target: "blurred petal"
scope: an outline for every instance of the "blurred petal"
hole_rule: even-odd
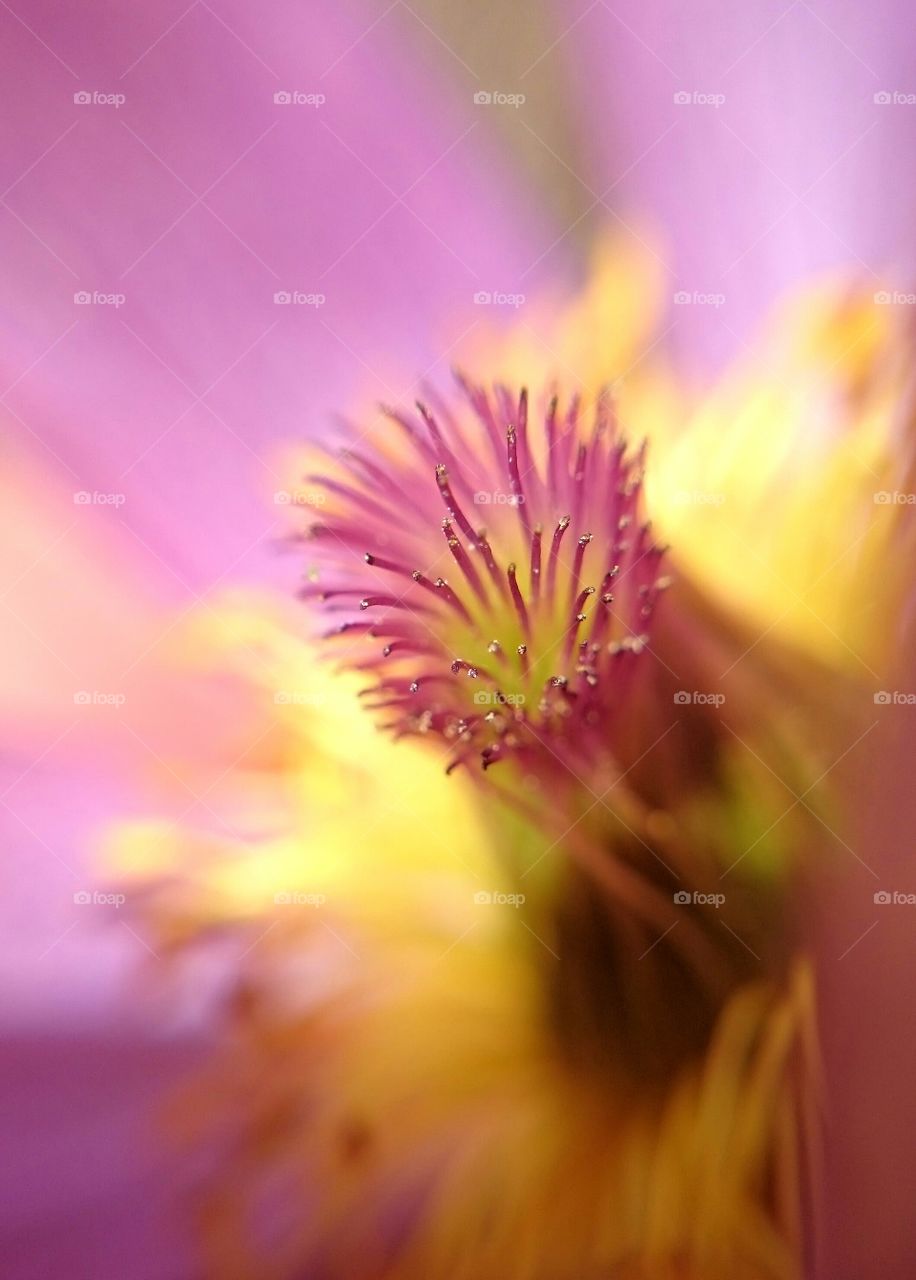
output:
[[[699,358],[716,364],[741,350],[760,315],[790,284],[819,270],[841,264],[859,267],[870,289],[909,290],[915,265],[911,231],[916,193],[912,167],[900,163],[916,142],[916,109],[904,99],[916,90],[916,72],[906,6],[895,0],[863,5],[855,0],[814,0],[776,5],[764,0],[642,4],[635,0],[606,4],[556,2],[554,40],[543,60],[561,59],[578,100],[581,135],[589,153],[583,208],[599,195],[613,218],[622,220],[636,241],[647,218],[660,236],[659,254],[668,268],[668,295],[725,296],[719,308],[698,301],[672,309],[672,342],[692,364]]]
[[[522,909],[557,888],[549,854],[568,870],[567,850],[555,852],[568,831],[530,833],[516,849],[517,828],[496,798],[475,807],[470,776],[445,777],[431,739],[393,747],[376,733],[352,693],[366,677],[328,678],[294,633],[295,614],[252,596],[192,622],[178,651],[193,664],[228,664],[247,676],[281,729],[272,756],[237,761],[212,799],[237,836],[163,823],[130,823],[115,834],[114,845],[135,910],[164,956],[188,955],[220,938],[233,949],[234,998],[225,1005],[228,1041],[183,1109],[191,1141],[229,1125],[234,1136],[202,1216],[214,1274],[334,1275],[559,1277],[638,1276],[794,1275],[792,1232],[762,1205],[760,1185],[798,1160],[790,1130],[801,1054],[809,1053],[812,987],[804,965],[796,966],[789,982],[749,981],[726,1003],[708,1054],[673,1075],[665,1103],[630,1080],[613,1051],[594,1076],[549,1013],[562,946],[545,914]],[[516,878],[543,840],[544,880]],[[265,1209],[273,1204],[279,1221],[262,1230]],[[602,1017],[611,1015],[614,996],[603,988]]]
[[[387,399],[403,397],[415,375],[446,360],[448,344],[478,319],[477,290],[512,289],[514,278],[551,240],[535,203],[515,190],[470,93],[447,87],[456,56],[404,5],[284,2],[258,14],[243,2],[156,3],[130,12],[106,3],[80,15],[39,0],[26,23],[4,9],[3,94],[13,143],[5,163],[0,228],[8,268],[3,287],[4,395],[20,426],[71,472],[75,488],[125,495],[121,516],[138,537],[190,581],[261,565],[261,540],[271,529],[270,495],[280,486],[271,458],[276,441],[321,431],[327,413],[359,392]],[[300,296],[278,306],[274,294]]]
[[[722,604],[743,613],[760,634],[777,636],[850,670],[857,679],[880,680],[876,666],[901,640],[900,614],[912,585],[910,543],[899,541],[912,509],[903,499],[911,489],[912,427],[905,413],[911,331],[905,310],[877,305],[848,272],[800,284],[765,319],[762,335],[704,395],[666,359],[658,332],[660,279],[652,254],[631,250],[619,234],[596,243],[586,288],[576,295],[563,291],[529,299],[523,322],[506,336],[493,331],[472,334],[459,352],[470,369],[484,368],[511,383],[554,378],[562,388],[570,382],[587,396],[603,385],[613,387],[618,416],[633,439],[648,438],[647,494],[653,522],[672,545],[680,563]]]
[[[0,1063],[0,1083],[11,1120],[3,1127],[6,1156],[1,1181],[0,1243],[6,1280],[39,1280],[66,1275],[69,1280],[94,1280],[107,1275],[124,1280],[176,1280],[193,1274],[193,1242],[181,1233],[175,1204],[191,1182],[191,1168],[172,1157],[167,1163],[153,1145],[152,1119],[155,1109],[165,1106],[168,1093],[203,1057],[192,1039],[163,1044],[134,1033],[129,1037],[89,1032],[77,1038],[43,1035],[5,1037]]]
[[[230,762],[256,745],[254,725],[230,681],[183,678],[164,662],[179,614],[170,576],[150,573],[145,554],[132,538],[120,543],[98,505],[82,502],[61,476],[39,469],[17,449],[8,449],[4,473],[0,569],[0,717],[5,745],[0,763],[0,821],[5,891],[0,899],[0,1075],[6,1105],[3,1126],[6,1171],[0,1199],[0,1251],[9,1280],[34,1280],[61,1273],[82,1280],[113,1274],[128,1280],[161,1280],[190,1274],[187,1247],[175,1228],[175,1200],[189,1184],[189,1169],[164,1149],[156,1123],[167,1096],[201,1056],[219,984],[218,969],[184,998],[156,997],[137,972],[159,962],[128,922],[96,867],[99,830],[117,814],[143,812],[149,805],[174,816],[205,806],[206,793]],[[161,753],[178,736],[194,763],[181,777],[167,766]]]

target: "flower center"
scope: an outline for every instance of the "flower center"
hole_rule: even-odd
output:
[[[555,395],[530,425],[528,393],[514,397],[502,386],[490,392],[461,380],[463,404],[432,409],[420,404],[416,420],[391,411],[387,416],[408,439],[400,453],[347,451],[338,464],[342,474],[309,476],[325,490],[326,517],[309,531],[318,551],[318,581],[302,594],[319,599],[327,611],[346,615],[333,633],[344,640],[343,662],[371,673],[375,683],[365,691],[371,705],[398,734],[437,734],[451,745],[453,766],[479,755],[485,768],[510,754],[538,751],[560,739],[577,753],[606,728],[647,640],[649,624],[665,580],[658,577],[662,553],[641,513],[644,446],[633,453],[617,425],[610,397],[599,396],[587,423],[578,396],[562,411]]]

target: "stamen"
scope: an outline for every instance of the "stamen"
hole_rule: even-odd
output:
[[[570,599],[574,598],[577,590],[583,560],[586,549],[592,540],[592,533],[585,533],[577,539],[577,544],[571,576],[570,591]]]
[[[471,544],[474,544],[475,536],[474,531],[456,500],[449,481],[447,468],[441,463],[436,466],[435,472],[438,487],[450,516],[455,520],[459,528]]]
[[[586,587],[577,598],[574,616],[566,635],[565,658],[568,660],[575,642],[579,626],[586,621],[587,615],[582,611],[582,607],[589,596],[595,594],[595,587]]]
[[[406,604],[400,599],[396,597],[385,595],[377,595],[373,596],[367,596],[361,599],[359,605],[361,611],[373,607],[407,608]],[[335,594],[345,594],[342,591]]]
[[[593,626],[591,634],[591,645],[599,647],[603,644],[612,619],[611,607],[614,602],[614,595],[603,590],[593,615]]]
[[[580,444],[577,451],[573,477],[573,489],[572,518],[577,525],[581,517],[583,504],[583,492],[588,460],[588,447],[584,444]]]
[[[520,659],[521,667],[523,676],[527,679],[530,672],[530,665],[528,657],[528,647],[524,644],[520,644],[517,648],[517,653]]]
[[[532,601],[537,604],[540,594],[541,558],[542,525],[536,524],[532,533],[531,544],[531,564],[530,577]]]
[[[459,540],[453,536],[450,521],[444,520],[442,526],[449,549],[473,590],[478,599],[484,604],[488,603],[487,595],[479,576]]]
[[[364,556],[365,563],[370,566],[394,573],[401,576],[410,577],[412,573],[405,566],[384,558],[367,552]]]
[[[496,685],[497,681],[495,676],[486,668],[476,664],[471,664],[461,659],[454,659],[450,665],[450,670],[453,676],[464,672],[468,678],[474,680],[481,679]]]
[[[485,531],[481,528],[476,535],[476,544],[481,553],[494,585],[498,588],[500,595],[505,599],[506,591],[505,583],[501,575]]]
[[[524,631],[527,636],[529,629],[529,619],[527,609],[516,579],[516,565],[512,563],[508,566],[507,575],[512,599]]]
[[[518,465],[517,433],[515,427],[511,425],[507,428],[507,454],[510,489],[514,505],[518,512],[522,527],[527,536],[530,532],[530,524],[526,511],[526,501]]]
[[[499,641],[494,638],[487,647],[488,654],[496,657],[503,668],[509,668],[510,664],[509,658]]]
[[[440,599],[445,599],[468,623],[472,621],[471,616],[459,599],[441,576],[432,582],[418,570],[414,570],[411,575],[414,582]]]
[[[604,391],[589,418],[586,443],[579,399],[574,396],[563,411],[552,389],[543,419],[532,421],[529,395],[500,386],[489,392],[462,379],[465,415],[436,398],[418,406],[419,419],[391,415],[407,433],[412,446],[397,457],[350,452],[339,464],[341,479],[320,480],[335,497],[334,517],[316,526],[309,546],[316,565],[301,594],[346,619],[333,633],[352,637],[344,652],[350,667],[391,676],[374,690],[373,700],[391,709],[385,718],[394,734],[435,734],[447,744],[452,766],[477,753],[486,765],[514,754],[541,755],[552,733],[567,753],[592,754],[632,665],[647,647],[649,624],[666,581],[659,573],[663,553],[643,515],[641,481],[644,445],[632,456],[619,432],[610,396]],[[473,528],[461,504],[481,490],[498,502],[507,487],[518,517],[495,505],[489,530]],[[432,578],[410,563],[440,564],[442,547],[436,524],[461,575],[460,592],[443,577]],[[462,679],[488,681],[497,705],[478,715]],[[580,586],[590,543],[605,570],[598,589]],[[407,581],[406,596],[374,589],[379,571]],[[519,707],[543,672],[556,659],[559,667],[535,702]],[[568,528],[591,530],[578,533],[570,562],[560,560]],[[372,627],[354,620],[365,610],[379,611]],[[543,543],[547,520],[553,524],[549,549]],[[513,637],[508,653],[498,636]],[[529,434],[536,426],[543,435],[532,443]],[[616,593],[610,589],[618,575],[624,583]],[[428,474],[434,467],[437,497]]]
[[[557,458],[556,454],[558,397],[555,393],[550,399],[546,419],[547,467],[548,471],[548,491],[553,494],[557,492]]]
[[[553,599],[555,587],[557,562],[561,541],[570,523],[570,518],[568,515],[561,518],[558,523],[553,535],[548,565],[546,590],[549,599]]]

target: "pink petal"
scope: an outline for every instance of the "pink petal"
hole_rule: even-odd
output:
[[[71,472],[76,488],[125,494],[123,520],[169,567],[193,582],[263,568],[265,540],[275,525],[271,496],[288,481],[275,460],[279,441],[323,431],[330,412],[359,398],[410,399],[417,375],[447,363],[447,347],[482,316],[473,296],[479,290],[508,290],[554,237],[535,205],[515,187],[494,146],[493,119],[473,103],[474,78],[405,6],[279,3],[257,11],[241,0],[95,7],[88,13],[37,0],[24,21],[1,8],[3,97],[12,141],[3,170],[0,233],[7,270],[2,287],[4,362],[1,391],[25,434]],[[279,291],[325,296],[324,305],[275,305]],[[276,92],[326,96],[324,105],[276,104]],[[124,296],[124,303],[75,304],[80,293]],[[74,102],[74,94],[124,95],[124,103]]]
[[[617,228],[621,217],[634,236],[659,235],[658,251],[668,267],[670,298],[680,293],[723,296],[724,303],[671,306],[672,339],[695,369],[698,356],[715,365],[740,352],[774,298],[808,274],[841,265],[861,274],[869,288],[908,291],[913,272],[912,222],[915,194],[913,166],[905,161],[916,142],[916,87],[907,8],[896,0],[815,0],[774,5],[767,0],[644,3],[628,0],[607,4],[564,0],[554,6],[555,45],[545,58],[561,60],[577,95],[582,142],[585,152],[583,208],[600,195],[598,214]],[[876,103],[875,95],[897,92],[912,99]],[[537,82],[537,68],[523,83]]]

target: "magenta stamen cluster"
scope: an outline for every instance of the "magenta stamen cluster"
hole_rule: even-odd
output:
[[[323,518],[307,530],[317,563],[302,594],[341,618],[331,634],[341,639],[343,664],[368,672],[373,682],[363,694],[396,734],[436,734],[450,745],[453,766],[479,756],[485,768],[508,755],[540,751],[589,752],[607,729],[647,641],[648,626],[665,581],[658,576],[663,552],[640,513],[645,445],[632,452],[618,427],[610,395],[600,395],[587,421],[578,396],[563,409],[554,394],[530,424],[527,390],[515,397],[502,385],[489,391],[458,378],[462,396],[453,404],[429,397],[412,418],[392,410],[382,410],[393,432],[385,441],[346,449],[331,473],[307,477],[323,490]]]

